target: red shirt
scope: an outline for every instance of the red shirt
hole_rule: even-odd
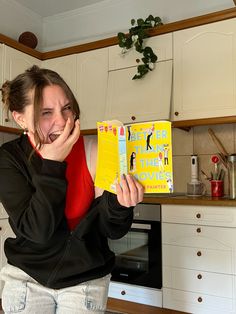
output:
[[[75,144],[72,149],[72,150],[65,160],[67,162],[66,177],[68,182],[66,198],[66,204],[65,213],[70,229],[74,229],[79,222],[86,214],[95,196],[94,183],[87,166],[85,150],[84,144],[84,140],[81,135],[79,139]]]

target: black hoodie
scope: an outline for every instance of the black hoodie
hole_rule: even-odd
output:
[[[0,148],[0,199],[9,216],[9,222],[17,238],[8,238],[5,242],[4,248],[9,264],[20,268],[44,286],[56,289],[72,286],[85,281],[101,277],[111,272],[114,265],[114,254],[108,247],[107,238],[116,239],[120,238],[127,233],[131,225],[133,217],[133,207],[128,208],[122,206],[118,203],[116,195],[105,191],[102,195],[94,200],[87,214],[72,232],[69,230],[64,212],[67,183],[65,176],[66,163],[43,159],[35,153],[30,158],[32,147],[26,135],[22,135],[19,139],[3,144]]]

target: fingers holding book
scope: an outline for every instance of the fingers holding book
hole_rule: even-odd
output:
[[[121,205],[126,207],[135,206],[139,203],[142,202],[144,193],[144,188],[136,179],[136,178],[131,175],[122,175],[120,182],[120,184],[118,183],[116,184],[117,198],[119,202]]]

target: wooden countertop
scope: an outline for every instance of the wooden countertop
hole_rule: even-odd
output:
[[[217,197],[212,198],[211,196],[191,197],[184,195],[163,196],[163,195],[159,196],[158,194],[146,194],[144,197],[143,203],[165,204],[182,205],[196,205],[217,206],[235,206],[236,208],[236,200],[229,199],[228,197],[216,198]]]

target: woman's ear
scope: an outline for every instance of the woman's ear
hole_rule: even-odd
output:
[[[18,111],[14,111],[13,110],[12,115],[15,121],[23,130],[27,128],[26,124],[25,123],[24,114],[22,113],[16,112]]]

